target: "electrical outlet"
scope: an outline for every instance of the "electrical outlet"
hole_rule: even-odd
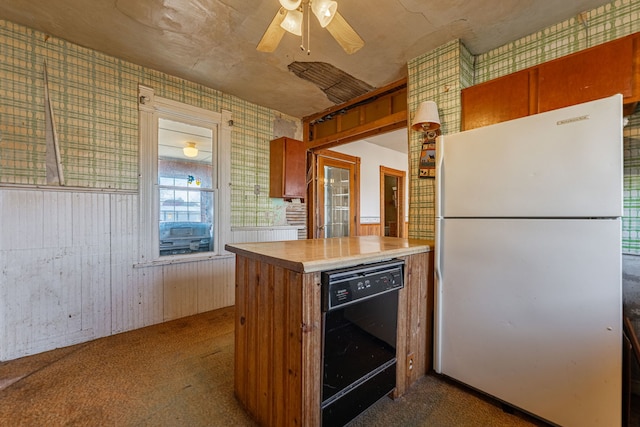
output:
[[[257,197],[259,195],[261,190],[260,189],[260,185],[256,184],[255,186],[254,184],[254,193]]]
[[[412,371],[414,367],[414,353],[412,352],[407,355],[406,363],[407,369],[408,371]]]

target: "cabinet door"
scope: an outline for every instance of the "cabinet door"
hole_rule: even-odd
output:
[[[304,142],[284,137],[271,141],[270,147],[270,189],[269,196],[279,198],[306,198],[306,150]]]
[[[531,110],[530,94],[531,90],[531,80],[530,75],[534,71],[524,70],[515,73],[463,89],[461,93],[462,113],[462,130],[467,130],[505,121],[526,116],[535,112]]]
[[[543,112],[598,99],[619,93],[623,94],[625,105],[633,96],[633,68],[634,64],[633,43],[633,37],[625,37],[555,60],[542,64],[538,67],[539,89],[538,112]]]

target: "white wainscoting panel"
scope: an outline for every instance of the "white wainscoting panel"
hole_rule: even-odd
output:
[[[214,260],[198,263],[198,268],[199,272],[197,310],[199,312],[204,312],[223,307],[234,305],[235,301],[235,256],[230,256]]]
[[[85,192],[66,189],[41,189],[1,188],[0,193],[0,320],[0,362],[28,355],[215,309],[234,305],[234,291],[235,257],[231,254],[205,260],[161,265],[139,266],[139,195],[131,193]],[[231,234],[232,242],[296,240],[299,227],[255,227],[234,230]]]
[[[162,269],[157,267],[149,268],[133,268],[138,259],[138,238],[139,234],[138,201],[138,196],[127,194],[115,194],[111,196],[112,238],[112,248],[111,271],[112,278],[111,289],[112,324],[112,333],[117,333],[163,322],[163,292]]]
[[[101,194],[75,194],[66,192],[20,191],[0,191],[2,225],[0,229],[1,280],[3,315],[0,348],[0,360],[10,359],[84,341],[110,333],[109,270],[110,259],[108,209],[108,196]]]

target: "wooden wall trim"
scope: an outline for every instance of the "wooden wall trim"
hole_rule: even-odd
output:
[[[405,200],[406,172],[401,170],[394,169],[380,165],[380,170],[380,217],[381,235],[384,235],[386,221],[385,208],[384,204],[385,200],[385,175],[394,177],[398,179],[397,194],[396,193],[397,203],[397,224],[396,237],[406,237],[404,223],[405,225]]]

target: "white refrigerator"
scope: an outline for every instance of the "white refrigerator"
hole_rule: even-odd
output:
[[[621,426],[622,316],[621,231],[622,200],[622,96],[615,96],[439,138],[437,149],[436,204],[436,251],[435,370],[548,422],[566,427]]]

